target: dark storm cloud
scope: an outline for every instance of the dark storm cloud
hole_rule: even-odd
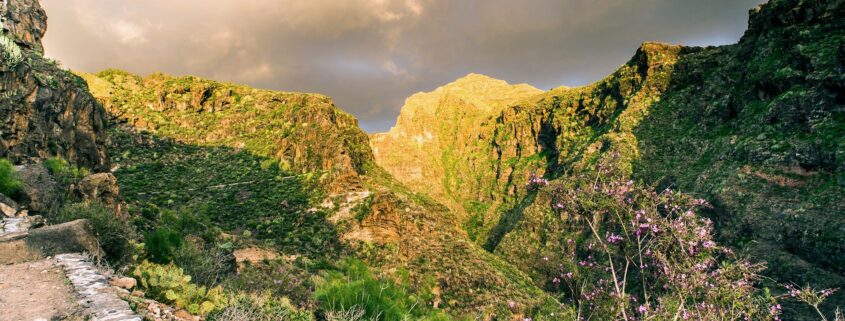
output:
[[[49,28],[45,41],[47,55],[61,60],[68,68],[92,72],[114,67],[141,74],[159,71],[178,75],[189,74],[276,90],[318,92],[332,96],[340,107],[356,115],[367,131],[384,131],[392,125],[405,97],[415,92],[430,90],[470,72],[482,73],[514,83],[525,82],[543,89],[587,84],[605,76],[627,60],[642,41],[657,41],[693,45],[716,45],[736,42],[746,27],[747,11],[762,0],[325,0],[156,0],[134,1],[95,0],[41,0],[49,15]]]

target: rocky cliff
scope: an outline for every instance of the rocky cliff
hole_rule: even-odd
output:
[[[424,191],[435,199],[447,205],[462,216],[465,212],[463,185],[472,178],[464,175],[459,157],[473,153],[479,138],[477,129],[491,121],[492,116],[499,113],[508,106],[533,96],[539,95],[542,91],[526,84],[514,85],[479,74],[471,74],[428,93],[417,93],[407,99],[395,126],[389,132],[371,135],[371,144],[377,163],[387,170],[408,187],[418,191]]]
[[[11,0],[0,3],[0,16],[2,20],[2,31],[0,35],[0,47],[2,54],[0,65],[0,134],[0,157],[8,158],[18,163],[31,162],[51,156],[61,156],[76,165],[100,171],[108,169],[109,163],[104,146],[106,141],[104,111],[88,91],[84,81],[64,70],[54,61],[43,57],[43,48],[40,41],[46,30],[46,15],[35,0]]]

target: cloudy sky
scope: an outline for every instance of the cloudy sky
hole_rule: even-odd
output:
[[[588,84],[608,74],[629,59],[641,42],[656,41],[692,45],[717,45],[737,42],[746,26],[748,10],[764,0],[142,0],[41,0],[50,20],[45,43],[47,55],[61,61],[67,68],[91,72],[113,67],[144,75],[157,71],[178,75],[193,75],[274,90],[316,92],[332,96],[339,107],[357,116],[363,128],[370,132],[384,131],[392,126],[405,98],[418,91],[429,91],[473,71],[516,83],[528,83],[542,89]]]

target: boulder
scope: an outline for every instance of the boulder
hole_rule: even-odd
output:
[[[33,261],[64,253],[87,253],[100,258],[103,254],[96,237],[93,233],[87,220],[77,220],[71,222],[0,236],[0,264],[12,264]]]
[[[119,188],[116,177],[110,173],[97,173],[89,175],[81,180],[78,185],[77,189],[80,195],[86,200],[99,200],[107,204],[116,202],[119,196]]]
[[[117,277],[117,278],[110,279],[109,284],[115,287],[130,290],[136,286],[137,284],[137,280],[133,278],[127,277]]]
[[[2,194],[0,194],[0,213],[7,217],[14,217],[18,212],[18,207],[17,203],[13,200]]]
[[[23,182],[21,207],[29,209],[30,213],[37,214],[46,213],[58,206],[59,206],[59,190],[56,182],[46,168],[40,164],[31,164],[27,165],[15,166],[19,179]]]

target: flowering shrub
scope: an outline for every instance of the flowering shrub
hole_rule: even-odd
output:
[[[820,310],[819,306],[830,296],[839,289],[829,289],[817,290],[809,286],[799,288],[788,283],[785,287],[788,293],[784,296],[808,305],[813,308],[815,312],[819,315],[820,319],[824,321],[829,321],[828,316]],[[842,313],[840,309],[837,308],[834,313],[833,318],[834,321],[845,321],[845,317]],[[780,303],[771,307],[771,311],[773,315],[779,315],[781,310]],[[781,320],[777,316],[775,320]]]
[[[568,227],[561,241],[562,257],[544,271],[549,279],[547,288],[559,294],[562,302],[575,305],[579,319],[588,320],[776,320],[780,312],[774,297],[760,293],[753,287],[763,266],[737,260],[729,249],[717,245],[712,238],[712,222],[696,213],[710,204],[670,189],[658,192],[638,186],[631,181],[623,182],[613,178],[600,166],[596,177],[579,177],[565,186],[555,184],[551,191],[552,209]]]
[[[547,179],[534,175],[532,175],[528,180],[527,186],[529,190],[535,190],[543,187],[548,185],[549,183]]]

